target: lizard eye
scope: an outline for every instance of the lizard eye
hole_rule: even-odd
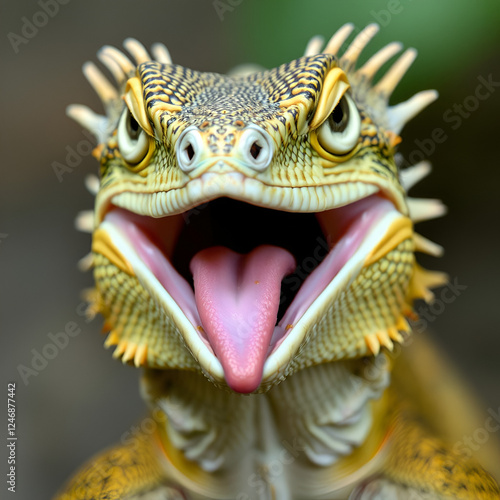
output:
[[[361,129],[361,121],[359,113],[354,103],[349,95],[345,94],[323,124],[318,128],[317,133],[318,140],[321,146],[327,151],[332,154],[340,155],[345,154],[352,150],[358,141]]]
[[[120,119],[117,134],[118,146],[121,154],[128,163],[135,165],[142,161],[148,152],[149,146],[147,135],[132,115],[128,108],[126,108]]]

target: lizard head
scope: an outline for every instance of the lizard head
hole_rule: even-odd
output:
[[[440,215],[444,209],[438,201],[409,200],[405,191],[429,170],[425,162],[400,172],[394,158],[402,125],[437,97],[434,91],[422,92],[400,105],[389,107],[389,96],[415,57],[415,50],[407,50],[375,85],[371,84],[376,71],[402,47],[397,43],[389,44],[356,70],[358,55],[377,30],[376,24],[366,27],[339,58],[338,51],[354,28],[347,24],[334,35],[323,51],[319,39],[312,39],[304,57],[270,70],[238,71],[227,76],[194,71],[172,63],[165,46],[155,45],[151,56],[135,39],[124,42],[134,61],[112,47],[103,48],[99,56],[117,81],[113,86],[91,62],[83,70],[105,104],[106,116],[98,116],[84,106],[71,106],[68,113],[97,136],[99,144],[94,153],[100,163],[100,181],[95,180],[96,204],[91,222],[87,213],[79,222],[93,233],[91,261],[96,281],[91,307],[105,315],[106,346],[115,345],[114,357],[150,368],[200,371],[216,384],[240,393],[263,392],[298,370],[321,363],[377,354],[381,346],[388,349],[402,340],[414,298],[430,298],[429,288],[444,280],[441,274],[424,271],[415,263],[414,252],[420,250],[438,255],[440,247],[414,233],[413,221]]]

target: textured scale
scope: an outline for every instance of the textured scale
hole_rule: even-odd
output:
[[[100,97],[107,116],[101,116],[82,105],[69,106],[67,114],[96,135],[100,178],[90,176],[85,184],[96,197],[95,210],[80,213],[76,227],[93,235],[92,253],[80,260],[79,267],[93,270],[97,288],[87,292],[89,315],[104,315],[105,346],[114,348],[113,357],[144,369],[141,390],[155,420],[151,430],[96,457],[73,478],[56,499],[193,500],[224,499],[251,500],[373,500],[381,498],[492,499],[500,497],[497,483],[476,463],[455,453],[445,441],[430,432],[420,415],[425,408],[412,408],[407,395],[428,367],[423,359],[408,363],[413,371],[399,385],[390,378],[406,367],[403,342],[411,334],[408,319],[417,319],[412,305],[416,299],[433,300],[431,289],[446,282],[444,274],[425,270],[416,263],[415,251],[440,256],[443,248],[414,232],[416,222],[444,215],[445,209],[440,200],[412,199],[406,192],[431,171],[426,161],[400,171],[396,151],[403,126],[437,97],[436,91],[424,91],[397,105],[388,105],[391,94],[416,57],[415,49],[406,49],[373,85],[380,68],[403,49],[399,42],[390,43],[357,68],[357,59],[379,28],[369,25],[339,54],[355,28],[347,23],[324,45],[321,37],[312,38],[303,57],[269,70],[244,65],[228,75],[198,72],[173,63],[166,47],[156,43],[150,54],[138,41],[129,38],[123,43],[131,57],[108,45],[97,55],[116,83],[112,83],[93,62],[85,64],[83,72]],[[196,275],[191,286],[174,266],[176,243],[193,220],[223,198],[236,203],[224,205],[228,221],[243,204],[260,207],[265,217],[247,220],[242,239],[256,237],[255,245],[272,245],[257,238],[276,212],[309,215],[320,223],[328,254],[303,281],[281,321],[292,308],[290,323],[277,324],[264,345],[266,358],[253,385],[241,383],[223,333],[208,328],[199,312],[212,308],[196,301]],[[266,304],[239,305],[244,316],[266,312],[275,298],[267,275],[248,283],[243,278],[250,265],[240,258],[238,266],[215,266],[208,257],[204,265],[222,275],[232,269],[242,297],[251,297],[255,286],[268,285]],[[204,232],[221,222],[210,218],[196,227],[189,243],[198,248],[180,248],[191,263],[207,249],[221,258],[231,253],[200,241]],[[229,347],[255,342],[255,331],[241,341],[243,328],[229,334]],[[219,275],[218,287],[208,289],[207,302],[218,302],[226,282]],[[298,225],[284,231],[291,241],[305,239],[305,228]],[[292,255],[274,245],[274,254],[281,263]],[[358,119],[360,123],[352,144],[349,126]],[[264,265],[253,249],[251,263]],[[230,238],[236,228],[228,226],[223,236]],[[338,263],[329,283],[321,282]],[[248,363],[249,347],[238,362]]]

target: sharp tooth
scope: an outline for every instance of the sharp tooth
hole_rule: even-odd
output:
[[[280,192],[282,192],[282,198],[281,203],[288,208],[290,208],[293,204],[292,194],[292,190],[290,189],[284,189]]]
[[[300,209],[300,208],[302,205],[302,200],[303,196],[302,194],[302,190],[297,190],[294,194],[293,201],[294,201],[293,205],[293,209],[296,210]]]
[[[273,199],[273,194],[271,189],[263,188],[262,191],[262,196],[261,198],[264,205],[267,206],[271,205],[276,203],[277,200]]]
[[[380,344],[376,334],[367,334],[369,335],[365,335],[365,341],[366,345],[370,352],[376,356],[379,353],[380,349]]]
[[[311,188],[307,189],[301,189],[302,197],[302,202],[300,206],[300,210],[303,211],[307,211],[310,209],[311,203],[311,198],[309,189],[313,189],[314,188]]]

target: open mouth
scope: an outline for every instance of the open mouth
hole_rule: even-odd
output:
[[[154,296],[174,311],[189,348],[205,370],[217,378],[217,373],[235,392],[246,393],[254,392],[268,374],[292,356],[308,327],[328,304],[332,286],[337,281],[348,282],[363,266],[368,255],[387,231],[394,218],[401,215],[390,201],[375,193],[341,207],[318,213],[292,213],[259,207],[227,198],[219,198],[180,214],[160,218],[138,215],[122,208],[114,207],[107,213],[101,226],[110,236],[132,267],[145,288],[155,288]]]

